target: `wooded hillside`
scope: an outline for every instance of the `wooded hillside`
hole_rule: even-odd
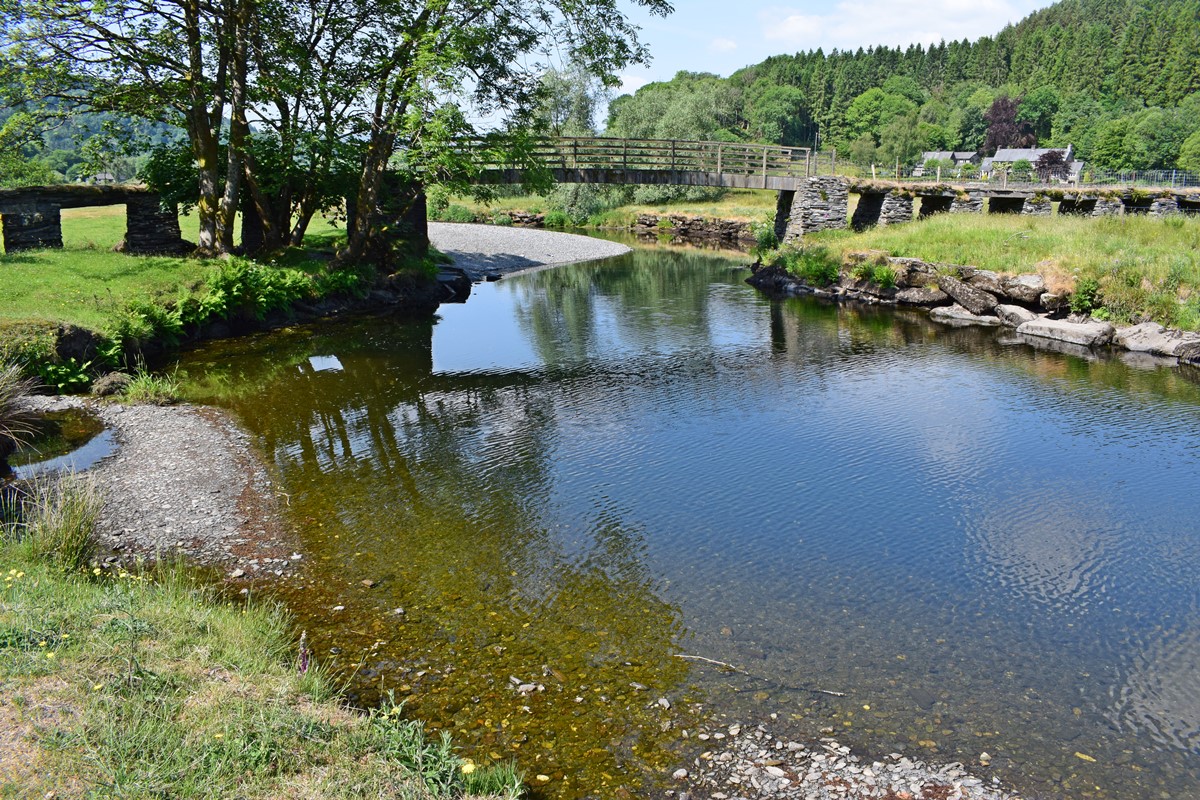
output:
[[[903,48],[880,47],[850,52],[816,50],[768,58],[727,78],[686,72],[667,83],[652,84],[611,104],[609,130],[619,135],[706,136],[836,148],[856,161],[909,161],[925,150],[994,150],[996,146],[1074,146],[1078,155],[1102,169],[1200,169],[1200,0],[1064,0],[986,38]],[[1007,135],[989,138],[989,129],[1004,124]],[[700,126],[689,121],[704,116]]]

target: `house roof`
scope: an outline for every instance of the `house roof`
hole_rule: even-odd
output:
[[[1056,151],[1064,153],[1064,160],[1071,161],[1073,154],[1073,147],[1069,145],[1065,148],[1000,148],[991,159],[992,162],[1011,163],[1021,160],[1027,160],[1033,163],[1047,153]]]

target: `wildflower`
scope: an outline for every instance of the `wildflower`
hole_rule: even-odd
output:
[[[53,659],[56,657],[56,653],[53,651],[51,651],[46,654],[46,658],[49,659]]]
[[[97,683],[92,686],[92,690],[95,691],[99,691],[103,688],[103,684],[101,684]]]
[[[46,640],[42,640],[38,642],[38,646],[41,647],[45,647],[47,646],[47,642]]]
[[[102,570],[98,567],[95,567],[92,571],[94,575],[100,575]]]
[[[224,738],[224,734],[222,733],[217,733],[213,735],[213,738],[218,740]]]
[[[468,775],[474,772],[477,768],[475,764],[469,760],[466,760],[460,767],[461,772],[465,775]]]

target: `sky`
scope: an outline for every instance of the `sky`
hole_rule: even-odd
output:
[[[630,18],[642,28],[642,39],[649,45],[654,61],[646,68],[630,68],[623,73],[620,93],[631,92],[648,82],[668,80],[681,70],[715,73],[724,76],[773,55],[823,48],[825,52],[877,45],[906,46],[913,43],[932,44],[942,40],[974,39],[999,32],[1006,24],[1019,21],[1033,11],[1051,5],[1053,0],[794,0],[774,3],[767,0],[672,0],[676,11],[666,18],[649,16],[641,7],[624,6]]]

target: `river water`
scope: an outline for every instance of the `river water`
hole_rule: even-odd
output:
[[[478,286],[467,305],[443,307],[436,323],[354,320],[208,345],[180,361],[196,396],[236,411],[279,473],[288,514],[306,553],[304,579],[278,589],[314,641],[318,658],[348,677],[353,698],[368,704],[388,694],[454,737],[479,761],[514,758],[546,797],[658,795],[672,769],[697,753],[695,734],[723,723],[767,721],[786,736],[815,736],[830,729],[860,752],[970,763],[990,752],[992,774],[1037,797],[1174,798],[1200,796],[1200,381],[1197,371],[1038,350],[1004,332],[944,329],[911,312],[831,306],[806,298],[773,303],[746,286],[736,259],[693,251],[642,248],[623,258],[520,275]],[[680,654],[735,664],[736,673]]]

